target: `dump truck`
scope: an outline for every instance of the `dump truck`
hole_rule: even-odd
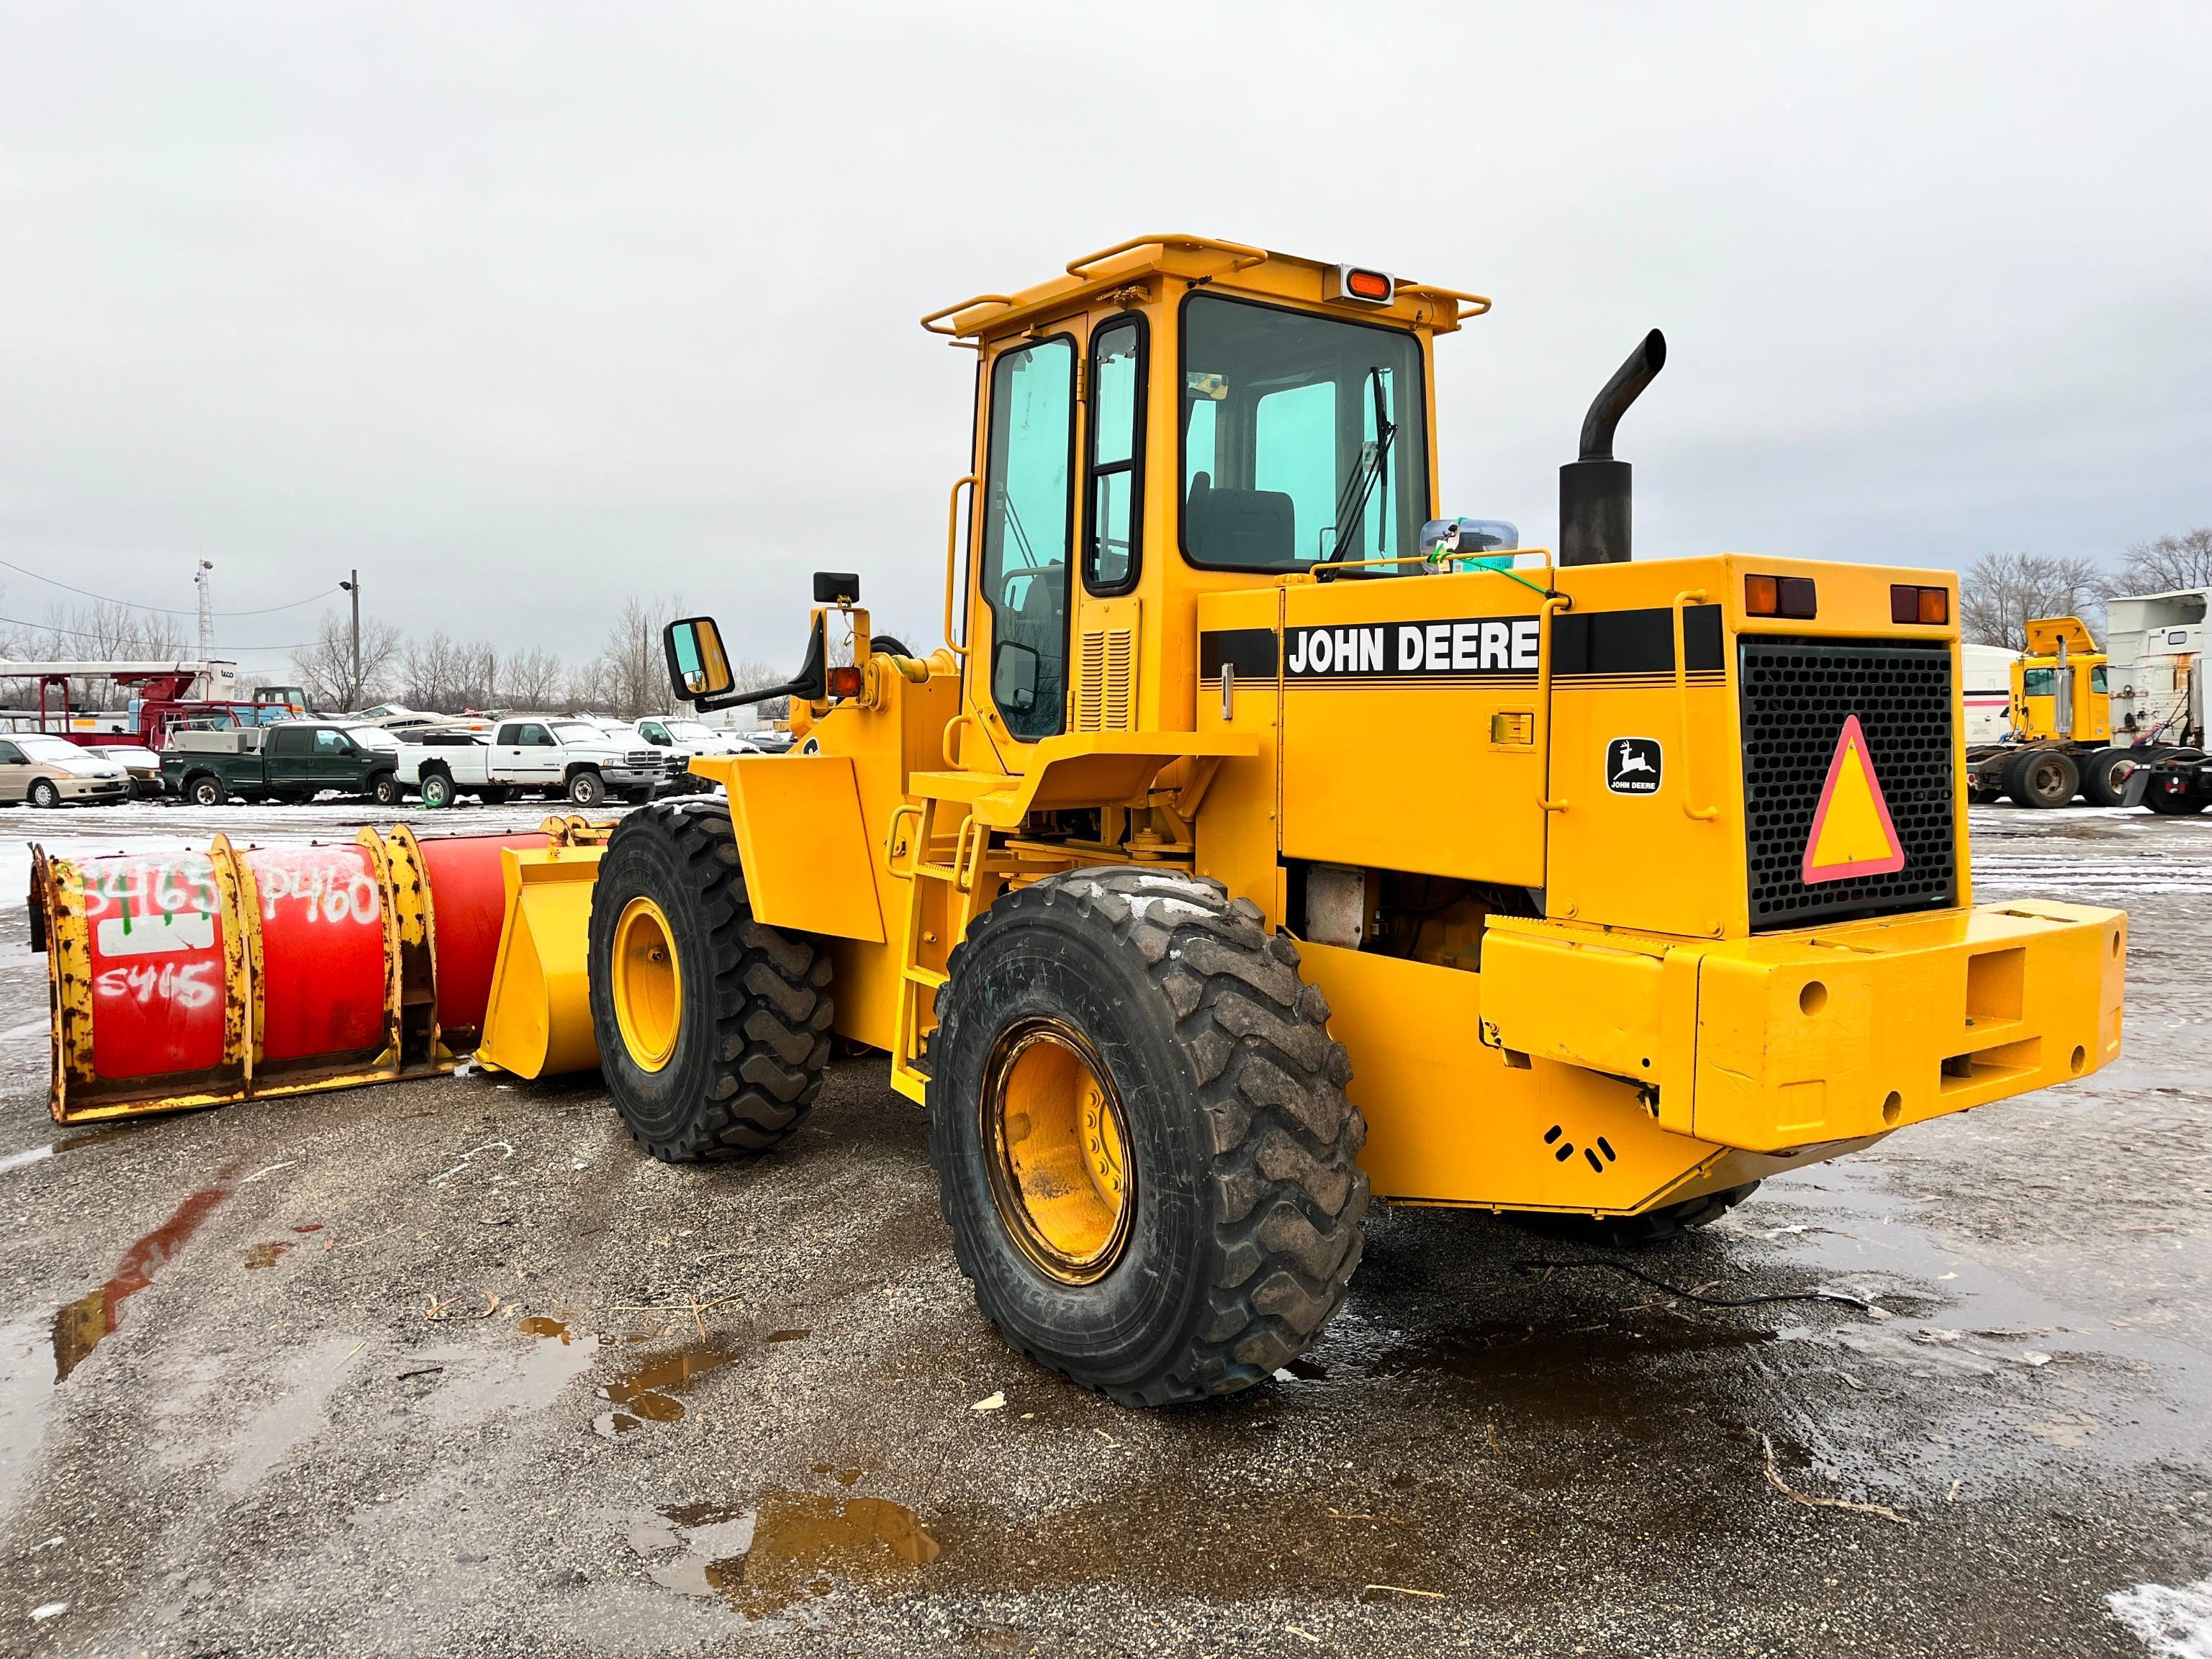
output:
[[[750,1158],[790,1140],[822,1091],[835,1046],[884,1055],[891,1087],[923,1109],[945,1222],[981,1310],[1020,1352],[1127,1404],[1187,1401],[1255,1384],[1315,1340],[1347,1293],[1371,1199],[1547,1218],[1632,1243],[1711,1222],[1770,1176],[1850,1153],[1918,1123],[2093,1073],[2120,1052],[2127,925],[2120,911],[2043,900],[1975,905],[1969,868],[1954,574],[1733,553],[1633,560],[1631,466],[1613,453],[1618,423],[1666,361],[1655,331],[1597,394],[1561,479],[1556,549],[1440,508],[1434,415],[1437,344],[1492,308],[1488,298],[1394,274],[1196,235],[1152,234],[1079,258],[1040,283],[933,310],[922,326],[976,358],[972,449],[948,495],[943,643],[921,655],[872,631],[857,574],[818,573],[799,670],[787,685],[741,693],[714,619],[682,618],[664,640],[675,692],[701,712],[787,695],[795,750],[692,759],[722,789],[494,848],[368,833],[313,878],[220,845],[189,872],[39,869],[57,985],[82,1008],[58,1045],[82,1109],[123,1112],[147,1079],[100,1083],[90,1055],[106,1013],[70,988],[100,973],[110,921],[71,896],[125,890],[140,908],[189,888],[208,921],[192,933],[231,1000],[199,1015],[227,1096],[253,1086],[255,999],[301,994],[258,972],[252,890],[384,891],[388,911],[360,902],[364,1005],[349,1080],[433,1066],[473,1038],[478,1062],[526,1077],[597,1065],[629,1133],[662,1160]],[[486,914],[495,867],[504,898],[495,963],[472,931],[464,1036],[442,1039],[448,927]],[[267,1086],[308,1087],[295,1048]]]

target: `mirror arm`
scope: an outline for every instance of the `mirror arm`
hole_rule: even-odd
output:
[[[806,657],[794,680],[779,686],[696,700],[696,707],[703,713],[731,708],[753,705],[788,696],[809,702],[821,701],[827,697],[825,628],[823,619],[817,616],[812,629]]]

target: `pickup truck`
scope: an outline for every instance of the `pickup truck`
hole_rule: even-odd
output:
[[[426,733],[399,746],[398,779],[401,787],[418,790],[425,807],[443,808],[465,792],[495,805],[520,792],[536,791],[583,806],[595,805],[610,797],[647,799],[661,790],[682,769],[671,766],[660,750],[645,745],[630,732],[619,738],[581,720],[544,718],[502,720],[491,732]]]
[[[369,798],[382,805],[397,805],[403,798],[397,780],[399,741],[379,727],[321,720],[307,720],[213,731],[175,730],[161,758],[165,788],[200,806],[217,805],[234,798],[284,802],[305,802],[327,790]]]

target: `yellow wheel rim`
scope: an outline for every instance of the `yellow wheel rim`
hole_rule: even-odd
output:
[[[619,1030],[631,1060],[647,1073],[661,1071],[672,1055],[680,1028],[683,1006],[682,979],[672,942],[672,931],[662,909],[650,898],[638,896],[627,903],[616,926],[611,963],[612,1000]]]
[[[1126,1245],[1135,1206],[1135,1173],[1127,1162],[1124,1112],[1109,1074],[1086,1039],[1062,1021],[1033,1020],[1014,1026],[1000,1041],[988,1067],[981,1103],[982,1136],[994,1200],[1010,1233],[1032,1261],[1049,1276],[1068,1285],[1096,1282],[1112,1268]]]

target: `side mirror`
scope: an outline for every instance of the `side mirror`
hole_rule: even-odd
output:
[[[733,688],[733,675],[715,623],[711,617],[692,617],[672,622],[664,630],[664,646],[672,691],[679,700],[690,704],[728,693]]]
[[[991,685],[994,700],[1002,710],[1025,711],[1036,707],[1040,659],[1036,650],[1012,640],[1000,640],[994,649]]]

